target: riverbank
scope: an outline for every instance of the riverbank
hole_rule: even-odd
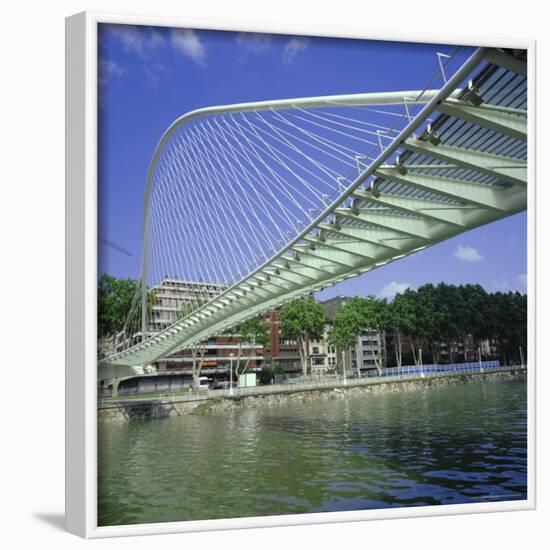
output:
[[[501,367],[487,372],[449,373],[439,373],[402,377],[398,376],[347,380],[339,383],[312,383],[301,385],[262,386],[255,388],[245,388],[231,396],[226,391],[210,392],[204,395],[174,395],[159,397],[140,397],[103,400],[98,401],[98,422],[118,422],[198,414],[244,408],[283,406],[291,402],[305,402],[363,396],[373,393],[385,392],[389,393],[415,391],[425,388],[470,383],[489,383],[495,381],[519,379],[526,377],[527,369],[519,367]]]

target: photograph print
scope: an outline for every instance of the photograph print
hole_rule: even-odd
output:
[[[99,23],[97,41],[98,190],[97,357],[97,511],[99,527],[227,519],[427,507],[426,514],[443,507],[527,501],[527,385],[530,351],[527,345],[527,195],[527,50],[486,47]]]

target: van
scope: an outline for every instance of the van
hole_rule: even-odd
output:
[[[198,389],[201,390],[208,390],[210,387],[210,383],[213,381],[207,377],[203,376],[202,376],[200,377],[199,378],[199,382]]]

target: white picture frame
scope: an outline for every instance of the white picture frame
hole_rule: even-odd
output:
[[[535,505],[535,395],[536,363],[532,352],[528,372],[528,499],[524,501],[480,503],[476,504],[326,513],[163,523],[113,527],[97,527],[97,433],[96,370],[97,320],[96,291],[98,233],[97,222],[97,28],[102,23],[278,33],[323,36],[519,48],[528,50],[528,79],[535,83],[535,42],[531,40],[506,40],[487,37],[454,36],[423,33],[390,33],[371,30],[358,30],[267,24],[232,26],[221,25],[213,20],[192,20],[174,17],[134,16],[86,12],[67,17],[66,26],[66,525],[67,531],[86,538],[96,538],[212,530],[357,521],[386,518],[407,518],[424,516],[534,509]],[[535,299],[536,295],[535,266],[535,147],[530,145],[528,161],[529,194],[528,199],[528,222],[529,348],[535,351]],[[528,93],[529,108],[528,129],[530,143],[534,145],[536,116],[535,85],[530,85]]]

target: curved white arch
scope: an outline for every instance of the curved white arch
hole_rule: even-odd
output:
[[[143,224],[142,229],[142,252],[141,269],[142,291],[142,304],[146,303],[146,292],[148,249],[147,237],[148,225],[148,211],[153,177],[157,163],[165,145],[177,129],[195,119],[213,115],[272,110],[286,110],[296,108],[318,108],[340,106],[375,106],[413,104],[427,104],[439,95],[440,90],[429,90],[417,91],[385,92],[340,95],[263,101],[206,107],[193,110],[188,112],[174,120],[162,135],[153,153],[147,172],[144,196]],[[146,333],[147,321],[146,308],[142,306],[142,333]],[[454,90],[449,96],[454,97],[459,94],[461,90]],[[328,209],[324,217],[330,212]]]
[[[518,159],[487,154],[479,151],[434,144],[410,138],[433,112],[451,111],[453,116],[506,135],[523,136],[523,118],[518,118],[519,112],[505,113],[502,109],[475,107],[458,99],[457,88],[487,56],[489,49],[479,48],[439,90],[323,97],[261,102],[205,108],[189,112],[173,122],[160,139],[148,169],[144,204],[142,274],[142,282],[147,282],[147,211],[155,167],[164,146],[177,128],[195,118],[215,114],[271,109],[289,109],[298,105],[311,108],[341,105],[362,105],[401,104],[412,97],[424,105],[421,111],[357,178],[297,235],[260,266],[212,300],[184,318],[146,340],[100,362],[106,377],[111,366],[127,366],[148,364],[184,346],[190,346],[219,331],[271,307],[284,303],[306,293],[357,275],[467,230],[522,210],[526,207],[525,162]],[[454,206],[448,207],[448,203],[438,203],[438,211],[426,207],[427,202],[394,195],[368,193],[368,200],[415,214],[415,218],[403,218],[396,224],[395,218],[380,216],[374,223],[388,231],[407,236],[401,249],[392,250],[377,258],[369,258],[361,247],[368,247],[372,237],[356,226],[328,229],[343,234],[356,245],[345,248],[339,241],[312,241],[311,230],[327,227],[323,222],[331,213],[360,220],[365,213],[348,208],[339,208],[348,197],[365,198],[365,192],[357,189],[371,175],[388,178],[456,200]],[[509,186],[496,188],[471,182],[400,171],[385,167],[384,163],[398,150],[419,151],[433,158],[444,159],[455,166],[491,174],[509,182]],[[319,278],[300,281],[276,295],[273,289],[268,292],[270,276],[274,277],[291,258],[283,256],[290,250],[309,259],[307,264],[314,270],[316,256],[340,266],[332,275],[318,267]],[[284,280],[300,279],[300,275],[290,269],[280,278]],[[313,250],[308,250],[303,243],[312,242]],[[347,262],[352,255],[362,261]]]

